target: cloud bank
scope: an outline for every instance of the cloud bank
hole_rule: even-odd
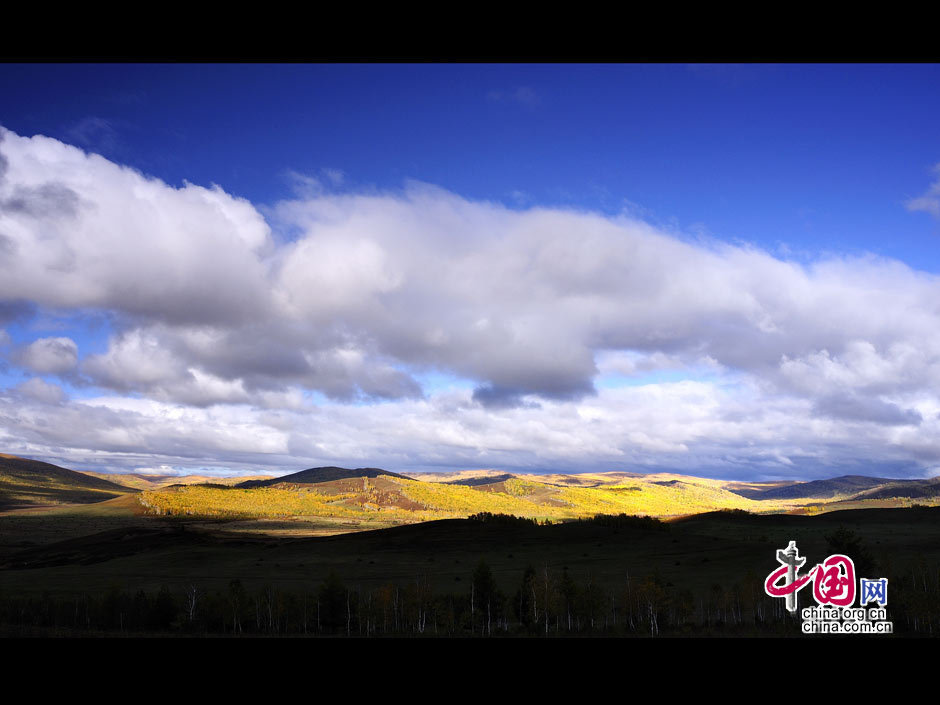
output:
[[[0,442],[6,448],[112,467],[203,464],[295,469],[317,462],[367,463],[393,468],[482,467],[613,470],[665,467],[727,475],[808,476],[875,467],[919,476],[940,463],[938,424],[940,377],[940,279],[895,261],[870,257],[825,258],[806,265],[777,258],[757,248],[691,240],[630,217],[472,201],[425,183],[410,182],[393,193],[308,188],[264,211],[214,186],[171,185],[47,137],[27,137],[0,131],[0,316],[34,310],[110,315],[115,329],[103,352],[86,354],[74,339],[55,335],[0,349],[10,364],[47,379],[0,391]],[[72,400],[47,388],[55,378],[100,391],[97,396]]]

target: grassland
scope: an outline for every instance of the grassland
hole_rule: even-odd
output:
[[[856,476],[811,482],[741,483],[664,473],[643,475],[621,472],[568,475],[517,475],[491,470],[404,476],[377,469],[314,468],[278,478],[264,476],[219,478],[130,475],[112,476],[134,486],[119,485],[104,478],[12,456],[0,456],[0,503],[6,502],[7,513],[0,512],[0,552],[12,550],[12,546],[41,542],[46,534],[68,538],[93,529],[96,521],[104,528],[127,521],[183,521],[191,523],[225,523],[230,531],[242,534],[260,533],[275,536],[321,536],[447,519],[458,519],[485,512],[529,518],[544,523],[587,518],[598,514],[648,516],[667,519],[726,509],[760,513],[818,514],[841,509],[904,507],[940,504],[940,484],[932,481],[894,481]],[[44,511],[58,528],[50,533],[39,527],[31,535],[25,527],[44,524],[38,514]],[[100,503],[100,512],[80,508],[77,503]]]
[[[218,519],[287,519],[303,521],[328,518],[358,520],[358,528],[368,528],[371,523],[414,523],[446,518],[462,518],[482,512],[500,513],[546,521],[557,521],[588,517],[598,514],[626,514],[643,516],[672,517],[722,509],[739,509],[757,512],[783,511],[799,505],[793,502],[762,502],[745,498],[721,488],[706,480],[632,481],[591,487],[561,486],[517,478],[491,483],[469,485],[413,480],[399,477],[382,476],[328,481],[300,486],[289,482],[266,487],[249,488],[195,485],[144,491],[138,499],[148,511],[158,516],[199,517]]]
[[[829,536],[846,527],[861,540],[882,573],[911,583],[911,600],[935,584],[940,566],[940,509],[913,505],[937,504],[933,483],[892,481],[864,487],[854,478],[811,483],[737,483],[667,474],[639,476],[626,473],[539,476],[478,472],[412,478],[379,473],[363,476],[331,467],[326,474],[310,470],[273,481],[161,485],[138,491],[123,487],[109,500],[69,505],[36,504],[0,512],[0,602],[17,611],[31,595],[63,601],[120,593],[129,597],[143,590],[153,599],[165,587],[183,604],[188,590],[223,601],[235,580],[262,602],[273,590],[305,600],[337,575],[359,594],[370,596],[417,585],[447,599],[463,600],[480,561],[487,563],[498,589],[511,596],[530,566],[562,588],[567,575],[584,590],[595,587],[617,601],[633,581],[670,594],[673,605],[697,604],[705,625],[723,608],[733,590],[759,590],[761,579],[774,564],[775,551],[795,539],[803,554],[815,559],[829,550]],[[587,519],[598,515],[631,515],[664,518],[667,524],[600,522]],[[493,525],[467,518],[484,511],[537,520]],[[918,607],[931,625],[940,618],[927,606]],[[39,477],[38,488],[58,480],[47,473]],[[60,483],[75,478],[59,474]]]

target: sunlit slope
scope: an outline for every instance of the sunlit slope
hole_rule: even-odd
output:
[[[41,505],[101,502],[135,490],[119,484],[47,463],[0,453],[0,509]]]
[[[601,473],[554,474],[540,475],[517,475],[522,479],[550,484],[581,487],[586,486],[613,485],[634,479],[648,477],[642,474],[629,472],[606,472]]]
[[[530,481],[554,485],[579,486],[594,486],[619,483],[629,479],[646,477],[642,474],[630,472],[581,473],[573,474],[556,473],[552,474],[522,474],[490,469],[443,472],[423,472],[406,474],[407,478],[428,482],[434,482],[450,484],[467,484],[472,485],[483,484],[488,480],[495,482],[504,479],[508,476]]]
[[[334,517],[394,519],[403,522],[462,517],[482,512],[500,513],[543,519],[566,519],[604,514],[630,514],[668,517],[729,508],[753,511],[781,511],[785,506],[747,499],[723,489],[713,481],[694,478],[646,481],[639,479],[613,484],[590,487],[559,486],[516,477],[486,484],[456,484],[420,481],[398,476],[382,475],[301,484],[287,482],[261,487],[184,486],[144,492],[139,499],[154,514],[232,518]]]

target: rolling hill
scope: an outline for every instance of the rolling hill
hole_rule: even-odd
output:
[[[229,488],[210,484],[168,487],[142,493],[140,501],[156,515],[234,519],[288,519],[304,521],[324,518],[354,520],[364,528],[375,522],[413,523],[445,518],[461,518],[485,512],[556,521],[605,514],[631,514],[669,517],[727,508],[755,511],[782,511],[790,506],[747,499],[724,489],[719,481],[669,475],[653,475],[648,478],[628,478],[607,484],[584,486],[540,482],[503,473],[453,479],[439,477],[437,482],[422,481],[378,469],[317,468],[263,481],[248,481]]]
[[[742,496],[757,500],[819,499],[843,498],[890,483],[913,482],[918,481],[902,481],[855,475],[848,475],[829,479],[797,483],[788,485],[765,488],[756,487],[731,490]]]
[[[347,479],[370,478],[385,476],[404,478],[403,475],[376,468],[347,469],[333,466],[312,468],[283,476],[261,480],[249,480],[236,484],[236,488],[245,489],[293,485],[308,485]]]
[[[103,479],[43,462],[6,454],[0,454],[0,510],[51,504],[76,504],[102,502],[137,490]]]
[[[290,521],[292,531],[338,532],[472,516],[479,513],[500,513],[546,521],[563,521],[603,514],[624,514],[671,518],[724,509],[737,509],[755,513],[818,513],[850,508],[893,507],[940,503],[940,480],[895,480],[854,475],[807,482],[737,482],[667,473],[612,472],[569,474],[519,474],[489,470],[401,474],[373,467],[351,469],[333,466],[312,468],[278,477],[216,477],[76,472],[50,464],[9,455],[0,455],[0,510],[58,504],[96,503],[132,493],[134,504],[143,515],[243,522],[245,531],[262,530],[261,522]]]
[[[888,481],[875,487],[864,490],[856,494],[854,499],[858,500],[869,499],[889,499],[894,498],[931,499],[940,497],[940,478],[934,478],[927,480],[898,480]]]

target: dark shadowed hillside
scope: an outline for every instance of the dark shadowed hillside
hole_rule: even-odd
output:
[[[800,483],[779,487],[772,487],[767,489],[757,488],[728,488],[733,492],[746,498],[758,500],[780,500],[800,498],[817,498],[821,499],[830,498],[841,495],[850,495],[888,483],[897,483],[897,480],[853,475],[848,475],[835,478]]]
[[[475,477],[452,480],[443,483],[443,484],[471,486],[472,487],[500,483],[514,478],[517,476],[507,473],[506,474],[483,476],[485,477]]]
[[[891,481],[877,487],[859,493],[855,499],[882,499],[897,498],[928,499],[940,496],[940,477],[926,480]]]
[[[270,487],[283,484],[314,484],[352,478],[373,478],[381,476],[390,476],[404,479],[403,475],[376,468],[347,469],[331,466],[327,467],[313,468],[286,475],[265,480],[252,480],[240,483],[236,487],[243,489],[247,489],[263,487]]]

